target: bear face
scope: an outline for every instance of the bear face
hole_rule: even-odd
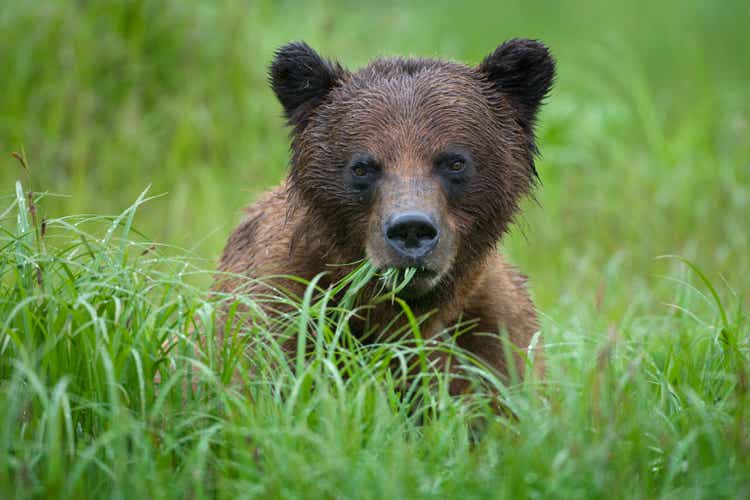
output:
[[[468,267],[493,248],[516,214],[519,202],[531,189],[536,181],[534,127],[536,113],[554,78],[554,62],[544,44],[528,40],[512,40],[501,45],[477,67],[430,59],[380,59],[353,73],[340,65],[323,59],[305,43],[293,43],[279,49],[269,71],[271,84],[293,129],[289,193],[326,232],[342,258],[355,261],[367,256],[379,269],[415,267],[419,270],[404,294],[417,300],[449,289]]]

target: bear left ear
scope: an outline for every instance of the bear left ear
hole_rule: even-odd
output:
[[[325,98],[332,89],[341,83],[347,73],[339,64],[324,59],[304,42],[292,42],[278,49],[269,70],[269,81],[273,90],[283,107],[289,124],[299,128],[303,128],[315,107]]]
[[[532,133],[537,112],[543,100],[552,86],[555,74],[555,62],[548,49],[545,45],[538,41],[526,39],[513,39],[505,42],[501,45],[491,54],[485,58],[477,68],[490,83],[499,91],[510,98],[518,113],[517,117],[520,124],[526,132]]]

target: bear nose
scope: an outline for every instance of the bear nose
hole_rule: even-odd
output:
[[[405,212],[392,217],[385,223],[385,231],[386,239],[392,248],[401,256],[419,261],[425,258],[435,247],[438,241],[439,232],[437,227],[430,217],[421,212]]]

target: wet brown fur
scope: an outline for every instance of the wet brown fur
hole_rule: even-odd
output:
[[[517,213],[519,203],[536,182],[534,117],[553,80],[554,62],[543,44],[526,40],[512,40],[500,46],[477,67],[430,59],[379,59],[355,73],[322,58],[304,44],[291,44],[279,50],[271,68],[271,82],[293,128],[289,179],[253,203],[227,243],[219,266],[220,272],[251,277],[285,274],[310,279],[325,271],[323,286],[339,279],[353,268],[350,264],[368,256],[376,265],[391,266],[394,258],[381,238],[381,226],[389,213],[414,206],[434,214],[444,235],[434,254],[434,267],[439,270],[437,283],[426,292],[407,300],[417,316],[433,311],[422,332],[428,339],[461,320],[476,321],[476,328],[458,337],[459,345],[478,356],[503,375],[507,375],[506,357],[499,337],[484,335],[506,329],[510,343],[525,351],[538,329],[537,314],[526,289],[526,279],[497,251],[497,243]],[[435,156],[453,147],[466,151],[471,161],[459,193],[453,192],[435,172]],[[376,187],[363,194],[347,183],[346,170],[351,158],[364,151],[376,159],[382,170]],[[386,303],[370,314],[370,322],[384,324],[398,311]],[[242,280],[224,277],[214,287],[223,291],[237,291]],[[285,280],[283,287],[301,296],[304,286]],[[540,375],[543,370],[542,352],[538,348],[533,356]],[[253,284],[242,293],[261,294],[264,284]],[[450,390],[456,393],[467,389],[458,381]],[[515,357],[521,370],[525,363]]]

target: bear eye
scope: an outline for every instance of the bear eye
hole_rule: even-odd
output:
[[[379,177],[381,172],[381,167],[373,157],[367,154],[361,154],[356,156],[352,160],[347,168],[349,181],[354,189],[361,192],[369,189]]]
[[[365,165],[361,164],[356,164],[352,169],[353,174],[358,177],[363,177],[367,175],[368,175],[368,170]]]
[[[463,171],[463,170],[465,166],[465,162],[461,159],[454,159],[449,162],[448,166],[448,170],[455,173]]]
[[[350,168],[352,175],[356,178],[364,179],[365,178],[376,175],[378,172],[378,165],[371,161],[365,161],[361,160],[353,164]]]
[[[450,151],[439,154],[435,159],[436,167],[445,174],[461,174],[467,170],[467,165],[470,163],[465,154]]]

